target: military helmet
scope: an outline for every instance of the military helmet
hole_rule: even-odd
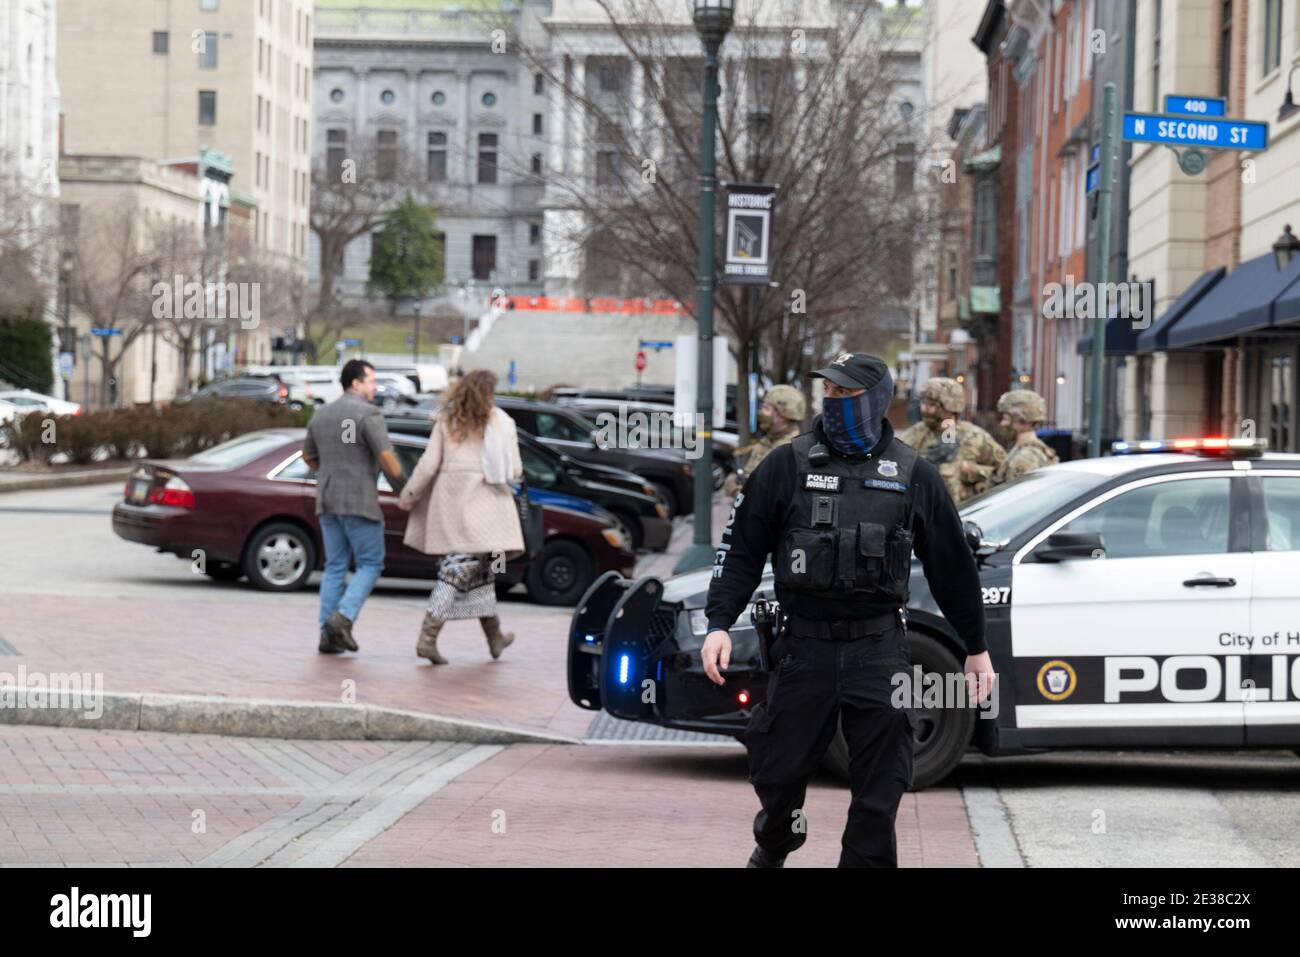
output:
[[[1043,422],[1046,417],[1045,399],[1033,390],[1013,390],[1003,394],[998,401],[997,408],[998,413],[1008,414],[1032,425]]]
[[[960,383],[951,378],[943,377],[932,377],[923,384],[920,393],[920,399],[931,401],[950,413],[961,413],[965,405],[964,391]]]
[[[764,394],[763,401],[770,404],[786,419],[793,422],[802,422],[805,416],[806,407],[804,395],[796,388],[790,385],[780,384],[772,387]]]

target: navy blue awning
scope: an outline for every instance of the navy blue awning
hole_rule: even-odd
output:
[[[1211,290],[1227,273],[1226,267],[1219,267],[1204,273],[1194,281],[1162,316],[1146,329],[1141,331],[1137,338],[1137,351],[1141,353],[1163,350],[1167,347],[1167,337],[1173,326]]]
[[[1274,254],[1270,251],[1238,266],[1212,289],[1173,326],[1168,335],[1167,348],[1174,349],[1201,345],[1246,334],[1275,324],[1275,303],[1300,276],[1300,256],[1293,260],[1285,270],[1278,271]]]
[[[1105,355],[1128,355],[1136,353],[1139,330],[1133,328],[1133,319],[1116,317],[1108,320],[1105,329]],[[1078,340],[1076,352],[1080,355],[1090,355],[1092,350],[1093,332],[1093,323],[1089,322],[1087,332]]]

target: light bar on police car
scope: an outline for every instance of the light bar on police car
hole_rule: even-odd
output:
[[[1244,456],[1248,457],[1257,456],[1267,450],[1267,439],[1242,438],[1204,437],[1198,438],[1128,441],[1117,441],[1112,444],[1112,453],[1116,455],[1171,452],[1187,452],[1202,455]]]

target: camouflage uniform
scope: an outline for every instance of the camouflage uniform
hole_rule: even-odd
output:
[[[786,385],[775,385],[764,395],[763,401],[771,404],[790,423],[784,431],[774,435],[762,435],[748,445],[737,448],[734,454],[734,460],[738,468],[746,476],[751,475],[766,456],[775,448],[788,443],[800,433],[805,412],[805,401],[803,395],[794,387]],[[728,496],[735,496],[742,483],[736,472],[727,476],[723,489]]]
[[[1020,433],[1013,444],[1004,463],[996,470],[991,480],[991,486],[1003,484],[1044,466],[1058,463],[1059,459],[1056,453],[1044,443],[1031,430]],[[1003,395],[998,402],[998,412],[1010,415],[1030,425],[1036,425],[1045,420],[1045,403],[1042,397],[1030,390],[1014,390]]]
[[[922,420],[898,435],[899,440],[915,449],[927,460],[936,466],[954,502],[958,504],[988,489],[991,477],[1006,459],[1006,452],[988,432],[974,424],[957,418],[964,405],[964,396],[961,386],[955,380],[937,377],[927,380],[921,391],[921,397],[941,407],[954,419],[951,431]]]

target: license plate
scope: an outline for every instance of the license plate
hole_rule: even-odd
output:
[[[131,488],[128,499],[131,504],[140,505],[146,504],[150,485],[149,480],[133,479],[131,484]]]

